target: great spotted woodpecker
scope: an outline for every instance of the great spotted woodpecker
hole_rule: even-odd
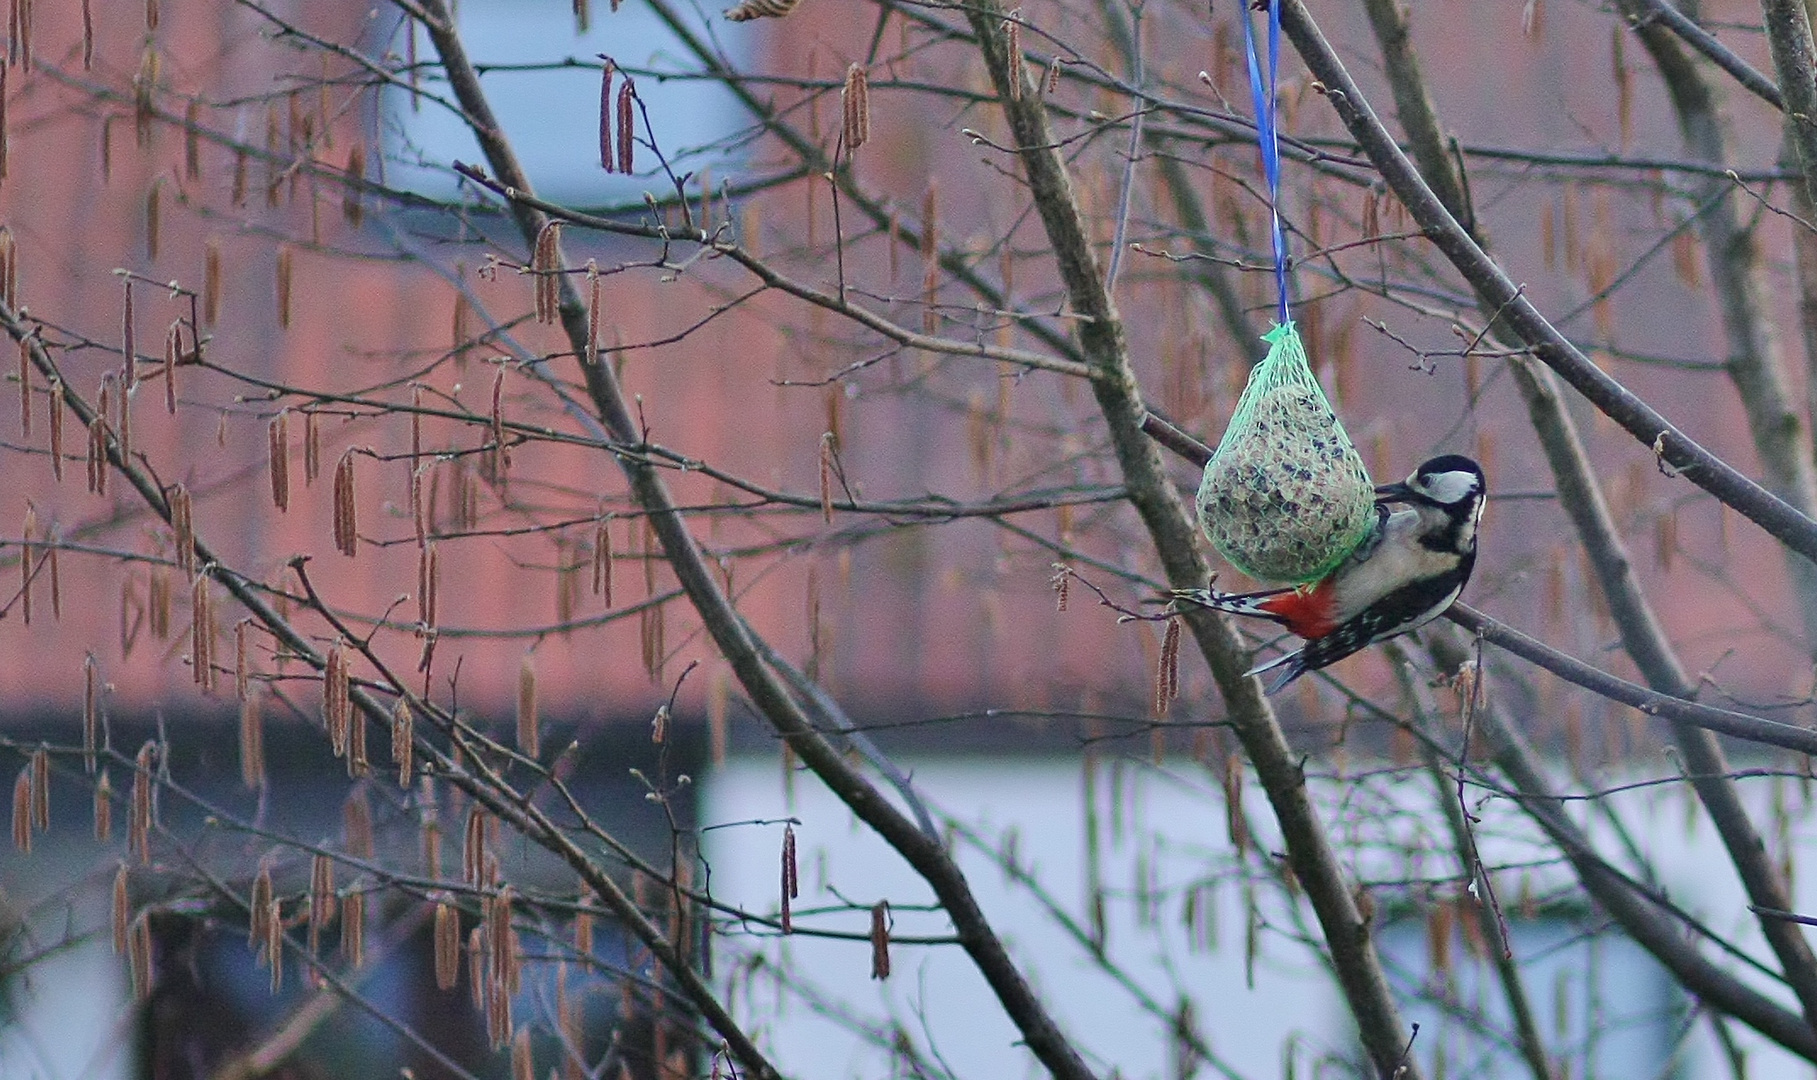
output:
[[[1459,455],[1443,455],[1424,462],[1406,481],[1375,488],[1377,519],[1372,533],[1335,570],[1312,585],[1242,594],[1225,594],[1207,590],[1176,590],[1172,595],[1176,606],[1182,603],[1272,620],[1307,641],[1300,649],[1251,669],[1250,676],[1284,668],[1266,690],[1274,694],[1304,673],[1323,668],[1371,644],[1409,632],[1436,618],[1458,598],[1475,565],[1478,526],[1485,506],[1485,477],[1478,463]],[[1407,508],[1390,513],[1389,504],[1405,504]]]

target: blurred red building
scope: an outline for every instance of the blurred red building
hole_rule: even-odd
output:
[[[505,339],[535,354],[563,350],[559,335],[533,322],[521,243],[497,216],[439,214],[369,195],[356,225],[330,175],[361,144],[373,182],[405,183],[420,145],[406,94],[364,90],[356,66],[297,46],[309,37],[398,52],[406,41],[366,4],[279,5],[275,19],[232,5],[166,4],[153,32],[135,17],[98,19],[90,68],[76,5],[40,5],[32,32],[36,68],[11,68],[5,89],[9,154],[0,212],[18,244],[21,303],[46,324],[69,383],[91,397],[118,361],[123,289],[115,267],[201,289],[208,251],[217,250],[223,279],[206,369],[181,371],[177,415],[165,415],[159,383],[142,383],[133,404],[133,444],[165,484],[182,480],[196,495],[197,530],[237,569],[277,585],[298,553],[327,601],[355,618],[415,619],[418,561],[411,514],[408,418],[372,415],[349,398],[407,402],[415,382],[438,407],[474,418],[422,423],[435,525],[474,516],[472,535],[443,540],[438,677],[458,671],[461,703],[507,711],[530,655],[546,711],[576,720],[645,714],[690,659],[707,661],[692,707],[726,682],[683,604],[666,605],[658,678],[640,660],[655,629],[635,614],[583,626],[671,587],[665,572],[644,573],[641,528],[626,516],[622,479],[602,452],[531,443],[515,451],[501,495],[480,448]],[[752,282],[708,261],[671,281],[648,269],[605,278],[612,343],[656,343],[699,321],[681,340],[620,354],[654,442],[775,489],[816,494],[822,432],[838,427],[844,474],[863,497],[984,499],[995,492],[1115,484],[1086,393],[1054,376],[897,355],[832,388],[795,386],[886,351],[798,304],[767,295],[711,316]],[[756,626],[862,706],[881,709],[1070,708],[1145,694],[1154,636],[1084,604],[1058,614],[1047,586],[1052,551],[982,519],[936,527],[806,509],[784,516],[699,520],[696,533],[726,561],[741,608]],[[1499,492],[1525,496],[1493,506],[1474,603],[1602,663],[1611,633],[1580,603],[1584,575],[1517,399],[1491,361],[1415,371],[1405,350],[1360,322],[1369,315],[1435,348],[1449,347],[1444,319],[1421,318],[1361,290],[1300,307],[1354,433],[1379,472],[1396,475],[1438,448],[1477,452]],[[0,621],[0,712],[17,717],[70,709],[81,696],[84,656],[94,654],[121,712],[203,705],[185,665],[186,585],[135,557],[166,551],[167,535],[123,484],[89,495],[78,460],[52,480],[38,384],[39,424],[27,438],[15,409],[1,415],[0,537],[18,539],[26,512],[62,540],[60,619],[40,582],[29,628],[16,601]],[[1678,134],[1636,49],[1624,60],[1638,89],[1626,128],[1597,81],[1565,77],[1611,64],[1606,17],[1555,4],[1531,38],[1460,0],[1423,7],[1416,27],[1440,110],[1469,147],[1678,156]],[[1781,560],[1763,537],[1654,468],[1647,450],[1581,414],[1652,590],[1693,666],[1768,692],[1798,693],[1809,664],[1783,593]],[[1038,252],[1039,225],[996,191],[1006,160],[982,152],[959,129],[996,130],[988,107],[961,111],[909,87],[874,92],[875,134],[857,168],[915,226],[934,189],[940,233],[995,281],[1001,247]],[[1471,154],[1477,206],[1501,257],[1546,311],[1567,312],[1587,297],[1592,257],[1627,264],[1648,203],[1609,195],[1631,176],[1672,184],[1671,174],[1611,168],[1612,185],[1538,183],[1541,166]],[[1215,436],[1250,361],[1203,294],[1169,266],[1129,255],[1119,297],[1150,393],[1187,426]],[[1719,360],[1722,341],[1706,291],[1654,261],[1635,272],[1606,326],[1589,307],[1568,329],[1636,353]],[[873,24],[823,2],[776,23],[713,27],[752,68],[829,84],[871,44]],[[760,248],[822,287],[835,273],[808,250],[831,234],[831,201],[799,183],[710,202]],[[1753,467],[1739,408],[1722,374],[1611,360],[1619,376],[1712,446]],[[921,265],[846,208],[846,273],[878,310],[918,324]],[[1153,568],[1109,530],[1127,511],[1090,506],[1018,515],[1015,525],[1041,537],[1080,536],[1090,553],[1139,572]],[[893,74],[982,90],[982,72],[913,25],[890,23],[885,53],[908,47]],[[1148,35],[1151,73],[1217,68],[1217,51],[1194,14],[1156,14]],[[1108,247],[1122,154],[1122,135],[1081,146],[1079,187]],[[356,448],[361,554],[334,552],[328,472]],[[789,155],[756,136],[729,157],[688,159],[717,185],[784,172]],[[500,395],[511,418],[579,432],[522,370],[506,369]],[[585,142],[566,148],[578,167],[547,189],[579,204],[623,200]],[[280,514],[267,493],[268,426],[279,408],[290,409],[292,499]],[[134,292],[138,350],[150,354],[187,303],[141,283]],[[614,267],[653,257],[649,247],[567,230],[570,259]],[[1011,298],[1024,311],[1057,310],[1053,284],[1033,254],[1016,258]],[[676,70],[674,41],[620,38],[608,46],[628,69]],[[1336,132],[1334,120],[1299,81],[1290,85],[1287,126],[1306,137]],[[764,86],[765,100],[819,114],[801,123],[831,145],[838,93],[800,107],[801,87]],[[1130,238],[1163,237],[1173,215],[1140,172]],[[614,607],[591,593],[592,551],[601,514],[615,546]],[[1770,166],[1778,128],[1738,123],[1737,164]],[[1366,37],[1347,11],[1318,12],[1371,82]],[[149,608],[156,575],[178,593],[168,638],[153,636]],[[684,505],[725,497],[724,485],[682,472],[672,478]],[[421,647],[405,625],[374,639],[406,671]],[[550,61],[601,50],[568,33],[532,43]],[[321,437],[322,477],[302,482],[305,413]],[[1024,12],[1062,37],[1081,28],[1075,15],[1048,4]],[[943,330],[963,335],[972,300],[948,286]],[[543,107],[593,123],[593,102],[560,90]],[[565,3],[505,5],[508,19],[570,18]],[[1253,168],[1248,147],[1206,150],[1230,176]],[[1237,280],[1258,324],[1267,301],[1265,274]],[[1778,259],[1788,250],[1783,222],[1763,221],[1760,241]],[[135,121],[134,82],[150,88],[147,122]],[[1214,206],[1232,202],[1230,187],[1204,173]],[[1309,297],[1325,291],[1312,266],[1300,282]],[[534,73],[489,71],[490,88]],[[464,20],[499,15],[469,0]],[[596,36],[622,17],[599,10]]]

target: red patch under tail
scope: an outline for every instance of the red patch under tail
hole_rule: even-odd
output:
[[[1304,639],[1311,640],[1323,637],[1336,629],[1335,610],[1335,592],[1327,579],[1307,591],[1295,590],[1284,592],[1260,602],[1256,606],[1279,618],[1290,632]]]

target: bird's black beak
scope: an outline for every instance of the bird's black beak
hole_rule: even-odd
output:
[[[1403,502],[1411,500],[1413,496],[1413,491],[1404,481],[1374,487],[1375,499],[1378,503],[1385,502]]]

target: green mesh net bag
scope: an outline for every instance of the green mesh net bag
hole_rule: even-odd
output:
[[[1253,369],[1230,423],[1203,475],[1196,501],[1200,525],[1215,547],[1229,562],[1257,580],[1286,583],[1306,583],[1327,574],[1365,538],[1374,521],[1374,491],[1366,467],[1337,418],[1312,370],[1292,321],[1276,325],[1263,339],[1271,345],[1266,358]]]

